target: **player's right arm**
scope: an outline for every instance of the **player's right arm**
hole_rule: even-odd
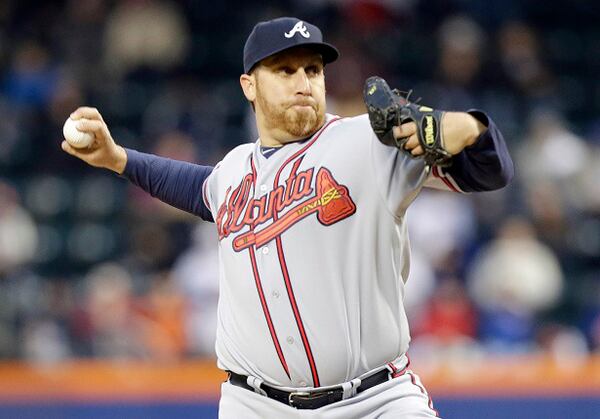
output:
[[[92,145],[85,149],[77,149],[72,147],[64,140],[61,145],[63,150],[93,166],[109,169],[126,178],[153,196],[170,205],[196,215],[207,221],[213,221],[212,214],[202,198],[202,186],[212,171],[212,167],[178,161],[123,148],[114,141],[100,113],[94,108],[80,107],[70,117],[77,121],[77,129],[94,135],[95,139]]]

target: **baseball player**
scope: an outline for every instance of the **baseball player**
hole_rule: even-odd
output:
[[[492,190],[506,186],[513,174],[513,166],[501,134],[491,119],[481,111],[441,112],[422,107],[412,109],[411,120],[388,129],[389,145],[373,131],[373,115],[343,118],[326,113],[324,66],[338,58],[338,49],[323,41],[319,28],[299,19],[285,17],[257,24],[247,39],[243,57],[244,73],[240,77],[241,89],[255,111],[259,139],[232,149],[215,168],[180,162],[120,147],[115,143],[99,111],[82,106],[72,114],[80,130],[95,134],[95,143],[83,152],[62,142],[63,150],[97,167],[109,168],[165,202],[217,224],[220,254],[220,292],[216,346],[219,367],[228,372],[228,381],[223,383],[219,416],[223,418],[425,418],[439,416],[418,376],[409,369],[408,350],[410,335],[402,299],[409,268],[409,249],[405,212],[423,186],[462,192]],[[428,159],[431,144],[450,159],[443,161]],[[369,87],[366,94],[375,96],[384,88],[381,84]],[[439,219],[431,222],[443,222],[443,207]]]

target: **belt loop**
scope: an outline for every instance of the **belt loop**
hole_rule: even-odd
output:
[[[343,394],[342,399],[344,400],[353,397],[357,394],[357,390],[358,388],[361,384],[361,379],[357,378],[350,381],[351,382],[346,382],[341,385],[342,386]]]
[[[357,391],[362,382],[363,381],[359,378],[354,378],[356,379],[351,380],[352,386],[352,397],[356,395],[357,393]]]
[[[392,379],[395,378],[395,374],[397,373],[397,369],[393,363],[392,362],[388,362],[390,363],[386,364],[386,368],[388,371],[388,379]]]
[[[386,368],[388,369],[389,373],[389,378],[392,379],[396,378],[404,374],[408,368],[410,364],[410,360],[407,355],[403,354],[393,361],[386,364]],[[400,370],[395,364],[401,364]]]
[[[267,397],[267,394],[261,387],[264,381],[257,377],[249,376],[247,378],[247,384],[254,389],[255,392],[262,395],[263,396]]]

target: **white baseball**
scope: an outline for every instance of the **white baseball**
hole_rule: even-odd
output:
[[[85,148],[92,144],[94,138],[93,134],[86,132],[79,131],[76,127],[77,121],[70,118],[68,118],[65,123],[63,127],[63,133],[64,137],[69,144],[75,148]]]

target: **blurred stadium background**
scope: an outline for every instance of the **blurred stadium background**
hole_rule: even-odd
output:
[[[471,197],[425,191],[409,211],[414,260],[407,298],[413,338],[410,355],[444,418],[600,418],[600,49],[600,5],[594,1],[474,0],[332,0],[228,1],[98,0],[57,1],[3,0],[0,4],[0,418],[126,418],[216,417],[219,384],[224,376],[215,369],[213,346],[217,292],[216,239],[213,226],[157,202],[115,175],[90,168],[60,151],[62,123],[76,107],[85,104],[99,108],[118,142],[127,147],[202,164],[214,164],[233,146],[256,138],[251,112],[238,86],[244,40],[256,21],[292,14],[321,26],[327,39],[343,52],[340,61],[326,68],[329,111],[347,116],[363,113],[361,90],[365,77],[378,73],[398,88],[412,88],[425,104],[448,109],[482,108],[489,112],[504,132],[516,164],[517,178],[506,190]]]

